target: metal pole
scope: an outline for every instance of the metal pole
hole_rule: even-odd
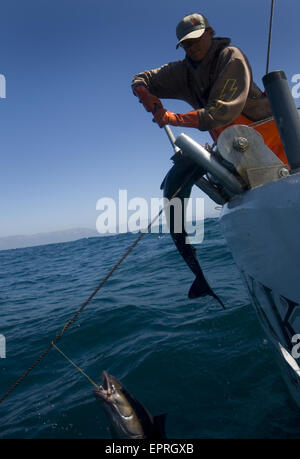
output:
[[[268,43],[267,58],[266,71],[266,75],[269,71],[269,67],[270,53],[271,45],[272,27],[274,11],[274,0],[272,0],[271,7],[270,19],[269,32]]]
[[[176,141],[176,145],[180,148],[184,155],[185,155],[194,161],[199,165],[206,171],[210,172],[213,176],[217,178],[224,187],[224,188],[228,190],[235,195],[243,193],[245,191],[245,187],[239,182],[237,178],[213,158],[213,157],[207,150],[185,134],[182,134],[177,137]]]
[[[164,128],[165,131],[169,139],[174,150],[175,154],[179,152],[180,150],[175,144],[175,137],[169,125],[165,125]]]
[[[223,205],[227,202],[226,200],[204,177],[200,177],[195,183],[196,187],[197,186],[204,192],[213,200],[217,203],[221,205]],[[176,153],[181,152],[180,148],[175,144],[176,140],[174,135],[169,125],[165,125],[164,128],[175,152]]]
[[[300,171],[300,118],[294,100],[292,96],[286,76],[283,71],[275,71],[267,74],[263,77],[263,82],[268,98],[269,98],[272,110],[286,154],[289,163],[291,168],[291,173],[295,173]]]

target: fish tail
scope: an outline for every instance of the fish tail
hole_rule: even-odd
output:
[[[202,273],[201,275],[197,275],[189,291],[188,296],[190,299],[197,298],[202,296],[211,295],[211,289],[207,283]]]
[[[188,296],[191,299],[197,298],[203,296],[209,295],[213,297],[219,302],[223,309],[226,309],[223,303],[219,298],[212,290],[206,281],[202,273],[201,275],[197,275],[189,291]]]

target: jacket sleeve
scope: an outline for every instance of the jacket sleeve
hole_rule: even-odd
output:
[[[243,110],[248,96],[251,80],[251,69],[246,59],[240,50],[234,47],[229,47],[222,52],[218,61],[216,72],[217,76],[210,91],[206,107],[199,110],[199,129],[203,131],[221,127],[231,123]]]
[[[186,100],[187,74],[187,69],[184,61],[179,61],[175,62],[172,62],[161,67],[143,72],[135,75],[132,82],[132,88],[139,85],[143,85],[148,89],[150,93],[160,98]]]

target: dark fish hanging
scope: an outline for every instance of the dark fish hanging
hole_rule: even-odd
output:
[[[170,200],[174,195],[181,200],[181,216],[182,230],[179,234],[175,232],[175,218],[178,218],[173,206],[170,206],[168,224],[172,238],[179,252],[189,267],[196,277],[188,293],[188,298],[197,298],[203,296],[209,295],[215,298],[225,310],[225,307],[223,303],[213,291],[206,280],[196,256],[196,249],[190,244],[186,243],[187,234],[185,230],[186,217],[185,214],[184,200],[190,197],[192,187],[195,183],[205,172],[205,171],[197,166],[191,160],[184,158],[179,154],[174,165],[170,170],[164,180],[161,186],[164,193],[164,197]],[[180,192],[176,193],[179,188]]]

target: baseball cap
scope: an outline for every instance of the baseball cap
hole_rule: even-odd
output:
[[[176,28],[176,34],[179,41],[176,46],[177,49],[183,40],[189,39],[198,38],[202,36],[206,28],[211,27],[206,17],[198,13],[194,13],[186,16],[179,22]]]

